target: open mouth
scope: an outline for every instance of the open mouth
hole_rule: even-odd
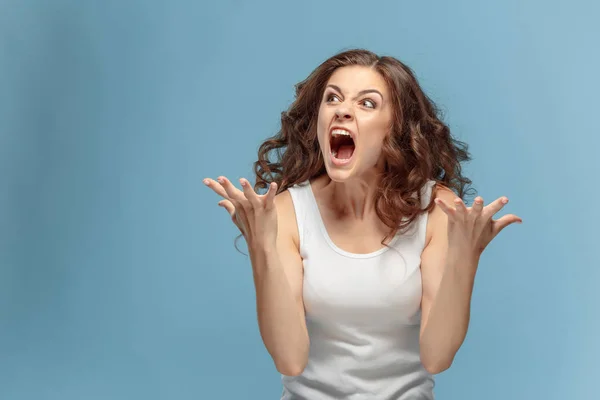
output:
[[[341,161],[345,161],[349,160],[352,156],[354,152],[355,148],[355,144],[354,140],[349,132],[343,129],[336,129],[331,130],[330,145],[331,153],[333,158]]]

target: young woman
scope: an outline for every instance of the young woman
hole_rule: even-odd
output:
[[[461,174],[461,163],[470,159],[466,145],[453,138],[409,68],[393,57],[381,57],[363,49],[339,53],[318,66],[307,79],[297,85],[295,102],[282,115],[280,132],[261,145],[255,168],[257,181],[254,187],[245,179],[240,180],[241,190],[224,176],[203,181],[224,199],[218,203],[227,210],[247,242],[254,277],[260,333],[278,371],[282,374],[283,399],[433,399],[434,375],[449,368],[467,333],[474,280],[481,252],[503,228],[522,219],[514,215],[493,219],[509,199],[502,197],[485,206],[481,197],[476,198],[471,208],[464,205],[465,187],[472,182]],[[256,192],[269,186],[265,195]]]

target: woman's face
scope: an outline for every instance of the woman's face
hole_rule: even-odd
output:
[[[328,82],[319,108],[317,128],[318,139],[329,177],[335,181],[344,181],[381,167],[381,150],[383,140],[390,130],[392,119],[392,107],[388,88],[386,83],[379,73],[372,68],[360,66],[349,66],[339,68],[333,73]]]

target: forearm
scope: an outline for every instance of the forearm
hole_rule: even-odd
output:
[[[308,356],[309,341],[305,321],[286,275],[278,252],[274,249],[255,248],[251,252],[251,256],[256,294],[258,321],[259,328],[264,344],[274,361],[278,371],[286,375],[295,375],[300,373],[305,366]]]
[[[446,259],[446,264],[437,294],[432,304],[430,311],[421,336],[421,356],[423,363],[432,366],[434,370],[441,371],[449,367],[456,353],[465,339],[470,319],[470,306],[476,269],[479,261],[477,257],[461,257],[449,253]]]

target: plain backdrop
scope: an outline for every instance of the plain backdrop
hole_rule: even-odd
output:
[[[258,144],[278,131],[280,114],[293,100],[294,86],[322,61],[341,50],[362,47],[399,58],[412,67],[428,94],[439,104],[455,136],[469,143],[474,160],[464,167],[486,202],[505,194],[511,201],[504,211],[520,215],[525,223],[508,227],[484,252],[475,284],[470,331],[450,370],[437,376],[436,395],[438,399],[590,399],[596,397],[600,330],[598,319],[600,265],[598,253],[598,148],[600,144],[597,114],[600,62],[598,50],[600,3],[591,1],[341,1],[323,2],[147,0],[1,0],[0,11],[0,400],[278,399],[281,391],[280,377],[262,344],[257,327],[252,276],[248,259],[233,248],[237,232],[215,194],[202,185],[203,177],[251,178]]]

